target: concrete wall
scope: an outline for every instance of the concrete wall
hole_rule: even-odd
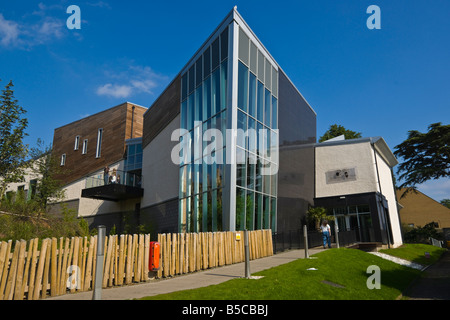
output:
[[[396,195],[392,177],[392,171],[390,167],[382,157],[376,152],[376,161],[378,170],[379,180],[379,192],[383,194],[388,202],[389,217],[391,225],[392,235],[394,243],[394,246],[402,245],[401,225],[398,212]]]
[[[378,191],[374,154],[370,142],[363,143],[355,143],[332,145],[316,146],[316,198],[342,195],[346,195],[373,192]],[[338,182],[327,182],[327,173],[344,169],[355,169],[355,179]]]
[[[179,115],[171,121],[169,125],[162,130],[143,150],[143,165],[142,169],[143,181],[144,196],[141,203],[141,207],[143,208],[157,204],[173,198],[178,197],[179,191],[179,165],[175,164],[171,161],[171,157],[172,149],[179,143],[176,141],[172,142],[171,139],[172,132],[180,127],[180,117]]]

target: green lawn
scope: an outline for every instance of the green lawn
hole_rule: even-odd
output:
[[[400,258],[420,264],[425,266],[430,265],[438,261],[441,255],[447,250],[433,246],[424,244],[405,244],[398,248],[392,249],[379,250],[382,253],[384,253]],[[430,257],[426,259],[425,252],[429,252]]]
[[[362,251],[354,249],[340,248],[342,249],[330,249],[314,255],[315,259],[301,259],[270,269],[253,274],[265,277],[259,280],[247,279],[233,279],[218,285],[144,298],[158,300],[166,299],[171,300],[307,300],[335,300],[339,299],[352,300],[376,300],[385,299],[392,300],[399,296],[413,280],[419,275],[420,271],[399,265]],[[369,276],[367,269],[371,264],[379,267],[381,271],[381,289],[368,289],[366,283]],[[336,287],[322,282],[327,281],[344,287]],[[308,271],[309,268],[316,268],[316,271]]]

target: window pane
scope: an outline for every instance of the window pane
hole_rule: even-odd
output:
[[[262,225],[263,217],[263,198],[262,194],[258,193],[255,193],[255,228],[258,229],[262,229],[263,223]]]
[[[195,88],[195,78],[194,65],[189,69],[188,82],[188,94],[190,94]]]
[[[256,118],[257,117],[256,112],[256,92],[257,88],[256,81],[256,76],[252,73],[250,73],[249,84],[249,109],[248,113],[252,116]]]
[[[220,69],[218,69],[212,73],[212,113],[210,114],[215,115],[219,110],[220,112],[220,100],[221,102],[220,95]]]
[[[182,129],[186,129],[187,127],[187,100],[186,100],[182,102],[181,107],[181,114],[180,116],[181,120],[181,124],[180,124]]]
[[[227,91],[228,85],[227,79],[228,69],[228,65],[227,61],[224,61],[221,66],[221,73],[220,86],[221,90],[220,94],[221,100],[220,107],[221,105],[221,110],[225,109],[227,105],[227,99],[228,89]]]
[[[271,208],[270,197],[268,196],[264,196],[263,210],[264,214],[263,223],[263,228],[266,229],[270,229],[270,212]]]
[[[247,122],[247,118],[246,114],[238,110],[237,123],[237,130],[238,128],[237,134],[237,138],[236,142],[238,146],[240,146],[245,149],[247,149],[246,140]]]
[[[261,156],[265,153],[264,148],[265,150],[265,145],[264,134],[263,125],[259,122],[257,122],[257,126],[256,137],[257,137],[256,144],[256,148],[257,152],[256,153],[260,156]]]
[[[271,212],[270,214],[272,219],[271,224],[270,226],[273,232],[277,231],[276,230],[276,215],[277,199],[272,197],[271,200]]]
[[[271,128],[274,129],[278,129],[278,115],[277,100],[273,95],[272,97],[272,115]]]
[[[249,190],[247,191],[246,202],[246,229],[249,230],[254,230],[254,198],[255,200],[254,192]]]
[[[211,77],[209,77],[204,81],[203,88],[203,121],[205,121],[211,117]]]
[[[205,51],[203,55],[203,69],[204,79],[205,79],[210,75],[211,71],[211,61],[210,52],[210,48],[208,47]]]
[[[248,141],[247,145],[247,149],[252,152],[255,153],[257,152],[257,144],[256,146],[257,141],[257,137],[256,122],[257,121],[250,117],[248,117],[248,122],[247,137]]]
[[[257,120],[261,122],[263,122],[264,108],[264,85],[259,81],[258,80],[257,93]]]
[[[221,61],[222,61],[228,57],[228,26],[222,33],[220,37],[221,47]]]
[[[202,86],[200,86],[196,89],[195,94],[195,114],[194,121],[202,121],[203,119],[202,115],[203,107],[202,103],[203,99],[202,100],[203,97]]]
[[[186,99],[187,97],[187,73],[186,73],[182,76],[181,83],[182,90],[181,99],[182,101]]]
[[[223,216],[222,211],[223,213],[222,206],[222,189],[218,189],[217,192],[217,211],[216,215],[217,225],[216,230],[219,231],[223,231]]]
[[[193,127],[194,118],[195,112],[195,96],[194,94],[190,94],[188,98],[188,109],[187,126],[187,130],[191,130]]]
[[[211,227],[211,231],[215,232],[216,230],[217,232],[217,190],[213,190],[211,193],[211,198],[212,196],[211,203],[212,201],[211,219],[212,220]]]
[[[217,38],[212,44],[211,49],[212,47],[212,71],[219,66],[220,60],[220,53],[219,42],[219,38]]]
[[[184,166],[180,168],[180,181],[179,196],[180,198],[184,198],[186,195],[186,166]]]
[[[202,201],[202,228],[204,232],[209,231],[208,228],[208,192],[204,192],[203,194]]]
[[[236,163],[236,181],[237,185],[244,187],[246,186],[246,151],[240,148],[236,148],[236,158],[237,156]]]
[[[271,113],[271,94],[269,90],[267,89],[265,89],[265,95],[264,114],[264,124],[269,127],[271,126],[271,121],[270,117]]]
[[[203,64],[202,60],[202,56],[200,56],[198,60],[197,60],[195,65],[196,71],[196,80],[195,85],[196,87],[200,85],[203,80],[202,65]]]
[[[238,76],[238,107],[243,110],[247,112],[248,94],[248,68],[240,62],[239,61]]]
[[[256,159],[256,155],[250,153],[246,153],[248,154],[247,165],[247,188],[250,189],[254,190],[255,188],[255,179]]]
[[[236,190],[236,230],[244,230],[245,226],[245,201],[246,193],[245,189],[244,189],[237,187]]]
[[[262,163],[260,158],[258,156],[257,163],[255,170],[255,190],[261,192],[263,191],[263,179],[261,173],[262,167]]]
[[[277,194],[277,176],[278,178],[277,171],[278,167],[276,164],[272,163],[271,164],[271,173],[272,173],[270,177],[271,183],[270,193],[272,196],[276,196]]]

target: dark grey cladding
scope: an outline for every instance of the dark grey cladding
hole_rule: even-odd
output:
[[[314,177],[315,167],[314,149],[313,145],[316,141],[316,114],[280,68],[279,73],[279,159],[278,186],[277,223],[277,233],[281,233],[301,229],[305,221],[304,220],[308,206],[313,204],[314,194]]]

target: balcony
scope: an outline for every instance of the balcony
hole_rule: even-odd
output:
[[[81,195],[82,197],[100,200],[119,201],[130,199],[141,198],[143,195],[142,182],[142,178],[141,174],[117,170],[115,177],[112,173],[107,180],[103,174],[98,174],[87,177],[85,181],[85,189],[83,189]]]

